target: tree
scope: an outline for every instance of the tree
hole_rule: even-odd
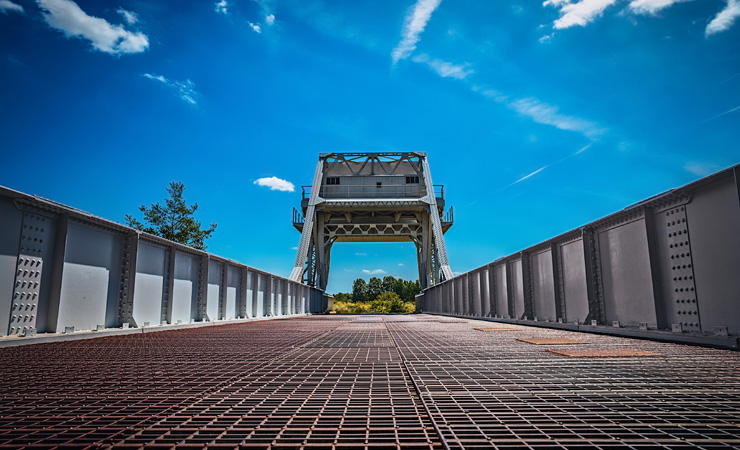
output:
[[[205,240],[210,238],[217,226],[215,222],[207,229],[201,229],[201,223],[192,216],[198,208],[197,202],[188,207],[182,195],[185,189],[184,183],[172,181],[167,189],[171,197],[165,200],[165,206],[158,203],[153,204],[149,207],[142,205],[138,208],[144,215],[144,225],[131,215],[125,214],[125,220],[127,225],[138,230],[189,246],[199,250],[206,250]]]
[[[421,292],[420,284],[418,280],[414,281],[410,281],[406,282],[403,289],[403,293],[402,297],[404,301],[415,301],[415,296]]]
[[[382,288],[383,292],[389,292],[394,291],[394,285],[396,280],[393,276],[387,275],[389,276],[385,276],[382,280]]]
[[[371,277],[368,283],[368,296],[370,301],[375,300],[378,296],[384,292],[383,290],[382,279],[375,277]]]
[[[357,278],[353,283],[352,296],[353,302],[362,302],[368,300],[368,287],[366,282],[361,278]]]

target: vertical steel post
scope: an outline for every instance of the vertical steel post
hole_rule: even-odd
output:
[[[586,320],[596,320],[598,324],[605,324],[605,313],[603,305],[603,295],[601,285],[601,264],[598,246],[598,234],[595,230],[583,227],[582,231],[587,287],[589,313]]]
[[[507,305],[507,317],[510,319],[516,318],[515,311],[515,302],[513,293],[512,274],[512,263],[506,259],[505,264],[506,287]]]
[[[658,329],[667,329],[666,311],[662,285],[662,280],[657,239],[658,239],[655,220],[655,215],[652,208],[647,207],[642,209],[644,213],[645,231],[647,240],[653,295],[653,300],[655,309],[656,319]]]
[[[489,298],[490,308],[488,316],[493,317],[498,315],[498,295],[496,273],[495,264],[488,264],[488,284]]]
[[[238,316],[241,318],[245,318],[249,317],[247,311],[247,305],[248,283],[249,272],[247,267],[242,267],[240,271],[239,294],[237,311],[238,309]]]
[[[552,265],[553,288],[556,313],[556,320],[561,319],[565,320],[565,306],[562,275],[561,260],[561,250],[560,245],[556,242],[552,242],[550,245],[550,249]]]
[[[166,267],[164,284],[167,285],[162,297],[162,310],[161,323],[172,323],[172,311],[174,300],[175,265],[176,263],[176,250],[174,246],[170,246],[167,250],[167,254],[165,256],[167,262]]]
[[[50,284],[49,303],[49,309],[47,317],[47,331],[52,332],[58,331],[57,330],[61,297],[61,290],[66,250],[66,245],[68,229],[69,214],[65,212],[60,214],[57,220],[55,238],[55,243]]]
[[[130,232],[123,236],[123,246],[121,268],[121,278],[118,302],[118,324],[128,323],[133,327],[137,326],[133,317],[134,293],[139,237],[138,232]]]
[[[198,287],[196,303],[196,310],[195,321],[203,321],[207,316],[207,306],[209,270],[209,256],[207,255],[200,255],[198,259],[199,266]]]

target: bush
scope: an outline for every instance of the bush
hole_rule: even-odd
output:
[[[415,302],[405,302],[394,292],[386,292],[377,296],[377,299],[371,302],[358,302],[352,303],[345,300],[334,300],[334,311],[339,314],[385,313],[408,314],[415,312]]]

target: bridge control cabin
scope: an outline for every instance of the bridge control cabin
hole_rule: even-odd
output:
[[[313,184],[303,188],[300,212],[294,208],[293,224],[302,236],[295,267],[291,278],[324,289],[327,283],[331,246],[336,242],[414,242],[417,248],[420,282],[424,288],[451,277],[442,235],[449,230],[453,222],[452,207],[445,212],[444,186],[432,184],[425,152],[403,153],[321,153]]]

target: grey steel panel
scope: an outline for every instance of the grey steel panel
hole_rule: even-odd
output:
[[[727,326],[731,333],[740,333],[740,208],[738,208],[738,191],[733,178],[729,177],[696,191],[691,202],[686,207],[693,262],[701,325],[704,331],[714,331],[714,327]]]
[[[199,265],[199,257],[188,253],[176,252],[175,257],[175,277],[173,285],[172,306],[172,323],[185,322],[195,321],[197,308],[198,283]]]
[[[496,285],[496,314],[500,317],[508,318],[510,314],[508,303],[508,296],[507,277],[506,273],[507,267],[504,263],[494,266],[494,270]]]
[[[169,257],[167,249],[140,241],[137,256],[133,305],[133,316],[136,323],[141,326],[146,322],[157,326],[161,321],[162,310],[161,306],[166,278],[165,267]]]
[[[553,277],[552,254],[550,250],[530,255],[531,271],[533,285],[534,307],[534,316],[541,320],[549,319],[554,321],[557,319],[555,299],[555,285]]]
[[[69,222],[62,280],[60,300],[56,332],[64,332],[66,327],[73,327],[77,330],[95,329],[99,325],[110,327],[117,326],[117,305],[119,290],[121,267],[121,237],[82,224]]]
[[[11,317],[11,310],[13,303],[13,298],[19,246],[21,236],[22,218],[22,212],[15,208],[12,202],[4,199],[0,199],[0,236],[3,236],[0,240],[0,336],[6,335],[8,331],[9,321]]]
[[[634,326],[644,322],[655,326],[657,321],[653,293],[652,279],[644,218],[598,233],[605,316],[607,323],[617,321]]]
[[[512,298],[513,302],[514,316],[519,319],[523,318],[525,314],[524,287],[524,281],[522,277],[522,263],[521,258],[510,262],[509,266],[511,269],[511,275],[510,279],[512,283],[511,290]],[[529,317],[530,321],[533,318]]]
[[[211,320],[216,320],[221,318],[220,309],[220,304],[222,288],[221,284],[223,275],[223,265],[211,259],[208,264],[208,277],[207,300],[206,313],[210,321]]]
[[[565,321],[570,322],[577,320],[581,323],[585,321],[589,313],[586,274],[583,244],[582,239],[567,243],[561,246],[561,251],[562,259],[561,264],[563,275],[563,286],[565,306]]]
[[[240,314],[237,305],[237,301],[240,290],[240,284],[241,276],[239,267],[227,266],[227,286],[225,294],[225,312],[224,319],[232,319],[238,317]]]

